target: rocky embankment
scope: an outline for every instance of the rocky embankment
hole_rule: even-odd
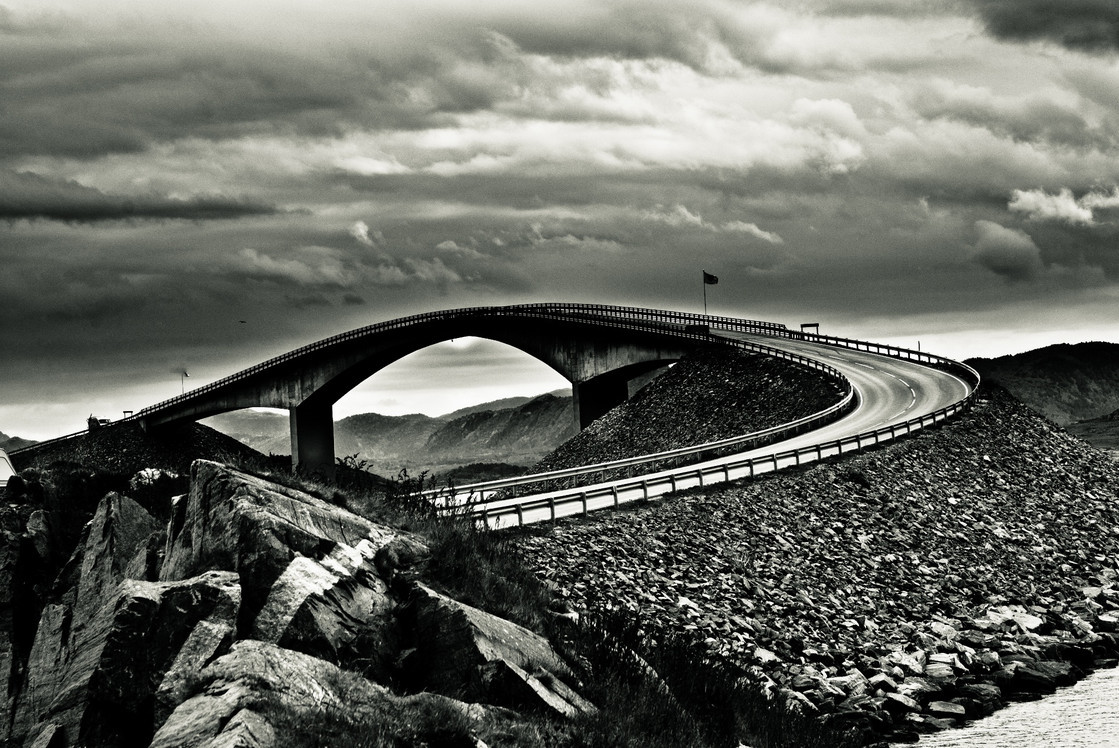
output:
[[[195,458],[212,459],[235,464],[242,461],[259,461],[264,456],[242,443],[215,430],[198,424],[185,424],[159,428],[147,434],[137,422],[125,422],[99,427],[69,439],[38,444],[11,456],[17,470],[47,467],[58,461],[94,467],[99,470],[128,476],[145,469],[154,468],[186,474]]]
[[[23,489],[35,482],[30,470],[0,510],[0,744],[41,748],[72,746],[128,746],[493,745],[524,728],[520,711],[573,717],[595,709],[572,689],[572,672],[542,638],[516,625],[449,598],[424,581],[429,548],[414,534],[372,522],[305,492],[281,486],[214,462],[198,461],[192,466],[189,494],[176,498],[164,523],[127,495],[112,492],[100,500],[70,559],[53,580],[42,575],[52,565],[52,515]]]
[[[678,447],[695,445],[749,433],[786,423],[827,408],[843,396],[843,388],[831,377],[791,362],[720,345],[692,353],[635,394],[633,398],[610,411],[533,467],[532,472],[541,472],[660,452]]]
[[[660,639],[684,636],[714,659],[744,667],[793,709],[858,733],[860,743],[916,740],[918,736],[988,714],[1009,700],[1036,698],[1097,668],[1115,665],[1119,643],[1119,466],[998,389],[992,391],[969,413],[943,427],[869,453],[747,483],[690,492],[625,512],[608,512],[527,534],[522,543],[537,572],[580,610],[624,610],[639,619],[650,648]]]

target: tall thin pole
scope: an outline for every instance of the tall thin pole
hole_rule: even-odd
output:
[[[705,276],[701,276],[701,280],[703,287],[704,313],[705,316],[707,316],[707,305],[706,286],[707,284]]]

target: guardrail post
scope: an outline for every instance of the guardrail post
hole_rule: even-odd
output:
[[[518,526],[524,526],[524,519],[522,506],[518,504],[519,505],[515,505],[515,508],[518,520]]]
[[[588,501],[587,493],[585,491],[580,494],[583,510],[583,515],[585,516],[589,514]]]
[[[617,485],[616,484],[612,486],[612,491],[614,507],[617,508],[620,504]]]
[[[552,522],[555,522],[557,518],[556,509],[556,503],[554,497],[549,497],[549,503],[551,519]]]

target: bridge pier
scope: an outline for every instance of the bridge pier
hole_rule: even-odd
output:
[[[627,400],[629,391],[627,379],[607,376],[601,376],[581,383],[573,383],[572,387],[575,424],[577,430],[583,430],[595,420]]]
[[[582,430],[613,408],[629,400],[639,390],[669,368],[658,361],[643,362],[597,376],[585,381],[572,384],[574,416],[576,429]]]
[[[334,435],[333,431],[332,404],[303,404],[289,408],[289,417],[292,452],[292,467],[304,473],[321,473],[327,477],[333,477],[335,472]]]

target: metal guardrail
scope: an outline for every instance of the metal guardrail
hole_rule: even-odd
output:
[[[647,500],[676,491],[758,476],[786,468],[809,464],[826,458],[860,451],[914,432],[945,420],[969,407],[975,394],[974,390],[965,399],[930,414],[901,423],[803,448],[709,466],[702,466],[628,479],[497,507],[467,508],[467,514],[495,529],[509,527],[505,519],[516,518],[515,526],[525,525],[527,514],[547,510],[541,520],[553,520],[566,516],[573,516],[638,500]],[[453,508],[447,512],[461,511]]]
[[[508,317],[550,319],[556,321],[592,321],[615,328],[650,331],[653,323],[673,325],[716,324],[727,329],[765,333],[786,330],[785,324],[723,317],[713,317],[692,313],[598,304],[546,303],[473,307],[424,313],[373,324],[333,336],[285,353],[188,392],[145,408],[112,424],[137,421],[156,413],[190,401],[320,350],[372,335],[438,321],[450,321],[481,317]],[[11,451],[15,454],[63,442],[89,434],[87,429]],[[691,339],[704,338],[698,333],[657,328],[658,332]],[[622,319],[635,325],[618,324]]]
[[[824,425],[841,417],[856,404],[856,396],[850,381],[835,367],[815,359],[757,343],[727,339],[716,339],[720,343],[727,344],[757,353],[791,361],[809,368],[821,371],[842,383],[844,391],[840,400],[827,408],[794,421],[758,431],[701,444],[589,465],[458,486],[450,486],[423,492],[419,495],[426,500],[455,504],[461,501],[479,500],[499,491],[511,492],[514,497],[518,489],[564,479],[583,477],[620,469],[659,465],[662,470],[665,462],[687,460],[692,463],[713,457],[720,453],[727,454],[729,450],[747,451]]]
[[[915,432],[951,417],[971,406],[981,377],[972,367],[943,357],[891,346],[834,337],[793,333],[787,337],[872,352],[922,363],[962,374],[971,387],[966,397],[932,413],[899,423],[802,448],[759,457],[728,461],[715,465],[704,465],[614,481],[584,488],[550,493],[539,498],[529,498],[499,506],[447,506],[444,511],[449,514],[465,514],[495,529],[508,527],[513,517],[517,527],[526,524],[526,514],[544,514],[539,520],[554,520],[560,517],[582,514],[636,500],[646,500],[683,489],[747,478],[862,450]]]
[[[519,488],[571,478],[599,475],[601,481],[605,481],[605,473],[622,469],[655,466],[655,470],[662,470],[672,463],[678,468],[686,458],[691,463],[729,454],[728,450],[750,451],[823,426],[835,421],[856,406],[858,399],[854,389],[849,389],[841,400],[822,410],[791,422],[749,433],[701,444],[594,464],[459,486],[450,486],[422,492],[419,496],[430,501],[441,501],[448,504],[483,500],[500,491],[509,492],[502,498],[515,498]]]

